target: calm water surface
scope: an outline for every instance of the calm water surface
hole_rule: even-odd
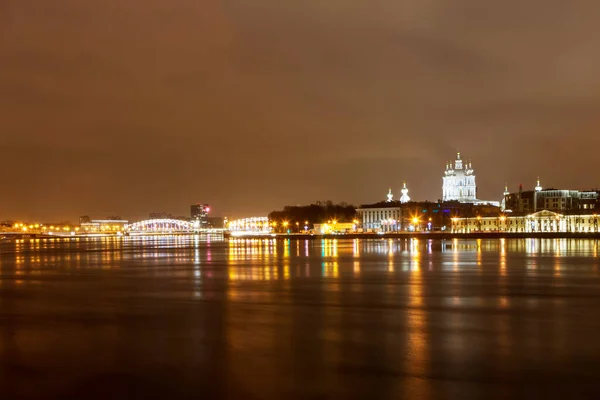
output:
[[[391,399],[600,398],[600,264],[597,240],[492,240],[488,241],[332,240],[299,241],[247,240],[222,241],[196,237],[163,237],[143,240],[139,238],[26,240],[0,243],[0,398],[112,399],[117,398],[342,399]]]

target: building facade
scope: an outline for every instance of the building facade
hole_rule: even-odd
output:
[[[348,233],[352,233],[357,231],[357,225],[353,223],[341,223],[338,222],[334,223],[327,223],[317,224],[319,223],[314,224],[314,232],[318,234],[325,234]]]
[[[508,232],[515,233],[524,232],[531,233],[535,232],[590,233],[599,233],[600,216],[596,214],[585,214],[575,215],[558,213],[546,210],[542,210],[528,215],[501,215],[496,217],[452,218],[451,232],[456,233],[487,232]]]
[[[475,180],[475,174],[470,162],[464,164],[459,151],[456,160],[452,163],[447,163],[443,178],[443,183],[442,187],[443,193],[442,201],[477,202],[477,188]]]
[[[80,223],[80,233],[91,234],[112,234],[121,233],[125,231],[125,225],[129,224],[127,220],[116,219],[108,219],[104,220],[92,220],[88,222],[84,222]]]
[[[364,233],[365,232],[392,232],[401,230],[402,209],[399,202],[387,202],[385,203],[378,203],[371,205],[366,205],[362,206],[356,210],[359,223]]]
[[[210,209],[209,204],[194,204],[190,206],[191,221],[197,222],[200,229],[206,229],[210,227],[209,215]]]
[[[441,202],[415,202],[406,203],[396,202],[392,203],[382,202],[369,205],[363,205],[356,210],[359,222],[364,232],[386,232],[409,231],[444,231],[450,229],[453,218],[471,218],[482,217],[495,218],[501,216],[499,207],[486,204],[462,203],[457,201]]]
[[[505,192],[504,203],[506,212],[510,212],[522,214],[534,213],[538,211],[545,210],[561,213],[577,214],[580,213],[593,213],[600,208],[600,191],[587,191],[556,189],[543,189],[538,179],[537,185],[534,190],[528,190],[524,191],[521,184],[517,193],[509,193]]]

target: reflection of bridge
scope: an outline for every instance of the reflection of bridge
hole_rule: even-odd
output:
[[[179,234],[202,233],[223,233],[223,229],[201,229],[199,223],[175,219],[148,219],[150,220],[139,221],[125,226],[125,231],[134,234]]]

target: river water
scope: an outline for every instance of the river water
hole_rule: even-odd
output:
[[[600,264],[597,240],[550,239],[431,241],[419,240],[228,240],[184,236],[147,238],[29,239],[0,243],[0,398],[114,399],[119,398],[342,399],[391,399],[600,398]]]

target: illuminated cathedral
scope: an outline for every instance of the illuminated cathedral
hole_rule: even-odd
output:
[[[443,201],[457,201],[465,203],[477,203],[477,188],[475,180],[475,174],[470,162],[464,164],[459,151],[457,154],[457,159],[452,163],[447,163],[443,179]]]

